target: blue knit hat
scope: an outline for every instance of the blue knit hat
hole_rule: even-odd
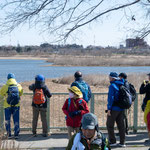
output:
[[[119,77],[117,73],[115,72],[110,72],[109,76],[115,79],[118,79]]]
[[[15,75],[13,73],[9,73],[7,77],[7,79],[14,78],[15,80]]]
[[[35,78],[36,81],[45,81],[45,77],[42,75],[37,75]]]

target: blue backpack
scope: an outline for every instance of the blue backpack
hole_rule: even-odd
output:
[[[71,98],[69,98],[68,101],[68,105],[67,109],[69,112],[69,108],[71,103]],[[79,102],[80,105],[82,102],[82,98]],[[65,119],[67,119],[67,116],[65,116]]]
[[[10,85],[8,88],[7,94],[8,92],[7,102],[9,105],[14,106],[19,103],[20,98],[19,93],[19,91],[17,85]]]
[[[89,90],[88,86],[85,81],[80,82],[76,81],[74,82],[78,84],[76,85],[81,91],[83,95],[83,99],[87,102],[90,100],[89,97]]]

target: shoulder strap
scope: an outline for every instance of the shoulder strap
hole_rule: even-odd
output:
[[[10,84],[12,85],[8,85],[11,86],[17,86],[17,84]]]
[[[68,101],[68,109],[67,107],[68,111],[71,103],[71,98],[69,98]]]

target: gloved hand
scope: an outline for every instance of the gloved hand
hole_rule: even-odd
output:
[[[78,111],[74,111],[69,113],[69,116],[72,117],[76,116],[77,115],[81,114],[81,111],[79,109]]]
[[[84,107],[81,105],[79,105],[79,110],[84,110]]]

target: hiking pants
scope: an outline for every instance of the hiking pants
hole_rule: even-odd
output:
[[[106,123],[108,132],[109,140],[110,143],[116,143],[116,140],[114,132],[114,125],[116,121],[119,132],[120,139],[120,143],[123,144],[125,143],[125,134],[124,119],[124,111],[116,111],[112,110],[111,112],[111,116],[107,116],[107,121]]]
[[[33,105],[33,117],[32,126],[32,130],[33,134],[36,134],[37,125],[39,114],[40,113],[42,124],[43,134],[47,134],[48,133],[47,122],[47,108],[42,108],[34,107]]]
[[[19,113],[20,107],[9,107],[4,109],[5,113],[5,125],[7,133],[7,134],[11,136],[11,125],[10,120],[11,122],[11,114],[13,116],[14,128],[14,136],[18,136],[20,131],[19,122]]]
[[[128,134],[128,129],[129,131],[128,124],[128,119],[127,114],[127,110],[124,110],[124,121],[125,129],[125,133]]]
[[[67,126],[68,132],[68,137],[70,140],[72,136],[76,133],[78,133],[80,128],[78,127],[74,128],[70,126]]]

